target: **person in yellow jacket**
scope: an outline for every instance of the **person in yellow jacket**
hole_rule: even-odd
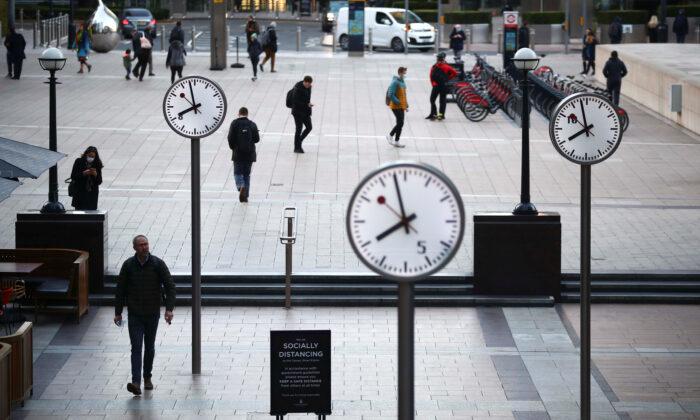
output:
[[[395,116],[396,122],[390,133],[386,136],[387,142],[394,147],[406,147],[400,141],[401,132],[404,124],[405,114],[408,110],[406,91],[405,76],[407,71],[407,67],[399,67],[398,72],[398,76],[394,76],[386,94],[386,103],[390,108]]]

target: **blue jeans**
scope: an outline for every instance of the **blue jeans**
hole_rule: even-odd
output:
[[[247,188],[246,189],[246,195],[249,195],[250,191],[250,176],[252,168],[253,162],[234,161],[233,164],[234,178],[237,190],[239,190],[243,187]]]
[[[143,378],[150,378],[152,375],[153,362],[155,354],[155,340],[160,314],[146,315],[135,315],[129,314],[128,319],[128,325],[131,347],[132,383],[141,384],[142,352],[142,348],[145,340],[145,351],[143,357]]]

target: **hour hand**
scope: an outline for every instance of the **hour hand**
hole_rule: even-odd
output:
[[[406,226],[417,217],[415,213],[413,213],[405,219],[397,223],[378,235],[376,238],[377,241],[380,241],[402,227]]]
[[[182,116],[187,113],[194,110],[196,114],[198,108],[201,107],[201,103],[198,104],[196,104],[178,113],[178,119],[182,119]]]
[[[588,134],[590,131],[594,126],[595,125],[591,124],[579,131],[574,134],[567,139],[570,141],[584,133]]]

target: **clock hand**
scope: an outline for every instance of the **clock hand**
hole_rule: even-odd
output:
[[[586,137],[589,137],[590,134],[586,118],[585,110],[583,105],[583,101],[582,100],[580,102],[579,101],[582,113],[582,114],[584,121],[584,130],[586,134]]]
[[[193,106],[194,106],[195,100],[193,92],[192,82],[190,80],[189,82],[189,87],[191,95],[191,98]],[[195,110],[195,115],[198,112],[196,108]]]
[[[178,118],[181,119],[183,115],[189,112],[194,110],[196,114],[198,108],[201,107],[201,103],[199,103],[178,113]]]
[[[401,214],[402,221],[406,221],[406,215],[403,204],[401,193],[398,184],[397,175],[395,174],[394,173],[393,177],[396,190],[400,206]],[[406,233],[409,233],[409,228],[408,223],[404,223],[406,224],[404,225]]]
[[[400,219],[401,219],[401,215],[387,203],[386,202],[382,203],[395,215]],[[408,223],[409,227],[414,233],[418,233],[416,229]]]
[[[380,241],[397,230],[398,230],[403,226],[407,226],[409,222],[413,221],[417,217],[415,213],[414,213],[403,220],[395,224],[385,231],[379,234],[376,238],[377,241]],[[408,233],[408,229],[407,230]]]
[[[569,142],[570,141],[584,133],[585,133],[588,135],[590,129],[594,128],[593,124],[590,125],[577,132],[568,138]]]

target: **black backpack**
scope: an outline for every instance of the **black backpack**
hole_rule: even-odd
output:
[[[294,102],[295,87],[294,87],[288,91],[286,97],[286,107],[289,108],[293,108]]]
[[[247,157],[254,152],[254,147],[252,128],[252,124],[239,124],[236,128],[236,155],[239,157]]]
[[[448,79],[447,75],[436,65],[435,64],[432,68],[431,73],[432,78],[438,85],[439,86],[443,86],[447,83]]]

